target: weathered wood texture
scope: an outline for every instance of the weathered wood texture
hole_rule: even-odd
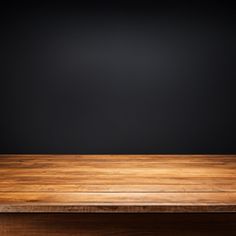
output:
[[[0,155],[0,212],[73,212],[236,212],[236,155]]]
[[[213,213],[209,214],[201,213],[189,213],[185,214],[181,213],[159,213],[152,214],[148,213],[138,214],[131,214],[127,213],[123,214],[115,213],[100,214],[96,213],[93,214],[87,213],[7,213],[2,213],[0,216],[0,236],[66,236],[70,235],[77,236],[128,236],[174,236],[172,235],[181,236],[236,236],[236,215],[231,213],[224,214],[222,213]]]

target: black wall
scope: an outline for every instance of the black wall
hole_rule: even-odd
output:
[[[22,4],[3,7],[1,17],[1,43],[0,120],[0,153],[236,153],[236,89],[235,84],[236,75],[235,58],[236,52],[235,9],[230,4],[191,4],[175,3],[155,4],[147,3],[112,3],[99,1],[88,4],[63,4],[51,5],[35,4],[30,6]]]

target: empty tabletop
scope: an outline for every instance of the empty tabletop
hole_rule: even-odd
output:
[[[236,155],[16,155],[0,155],[0,212],[116,212],[236,212]]]

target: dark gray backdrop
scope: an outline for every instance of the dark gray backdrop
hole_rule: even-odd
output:
[[[222,5],[207,4],[201,5],[188,5],[180,3],[154,4],[145,3],[113,4],[99,1],[88,4],[66,5],[62,4],[52,5],[16,5],[3,8],[1,16],[1,38],[0,131],[0,153],[236,153],[236,144],[235,133],[236,129],[235,56],[236,43],[235,20],[235,9],[226,4]]]

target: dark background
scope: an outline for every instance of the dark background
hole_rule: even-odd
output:
[[[236,53],[235,8],[229,3],[220,4],[210,3],[174,3],[168,2],[155,4],[150,2],[133,2],[98,1],[78,4],[60,3],[54,4],[12,4],[1,8],[1,41],[0,122],[0,153],[236,153],[236,128],[235,57]]]

